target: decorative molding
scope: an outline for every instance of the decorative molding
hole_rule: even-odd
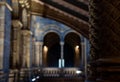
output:
[[[22,8],[24,8],[29,9],[30,7],[30,2],[29,1],[31,0],[19,0],[19,2]]]
[[[24,25],[18,20],[12,20],[12,23],[13,27],[19,28],[20,26],[20,28]]]
[[[62,41],[60,41],[60,45],[64,45],[64,42]]]
[[[1,1],[0,4],[0,5],[4,5],[11,11],[13,11],[12,7],[6,2]]]
[[[32,35],[33,33],[29,30],[22,30],[22,34],[26,36],[28,35]]]

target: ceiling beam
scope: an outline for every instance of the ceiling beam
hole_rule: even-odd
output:
[[[39,15],[45,17],[53,19],[66,25],[80,33],[85,37],[88,38],[89,36],[88,37],[89,31],[89,23],[86,22],[82,20],[81,19],[74,16],[70,14],[60,10],[61,9],[58,9],[48,4],[44,3],[40,2],[42,3],[35,2],[34,0],[32,0],[31,9],[31,14],[35,15]]]

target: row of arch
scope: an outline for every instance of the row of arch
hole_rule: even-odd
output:
[[[59,37],[61,41],[65,41],[64,40],[67,34],[71,33],[75,33],[76,34],[81,38],[83,38],[81,34],[71,29],[69,29],[68,28],[66,27],[63,28],[65,28],[67,28],[68,29],[64,29],[61,30],[60,28],[62,28],[62,27],[59,27],[55,25],[47,25],[47,26],[42,27],[45,29],[40,28],[40,26],[37,26],[38,29],[35,29],[34,33],[36,34],[37,33],[38,33],[38,38],[40,38],[37,40],[43,41],[44,40],[44,36],[51,32],[56,33]],[[40,36],[39,33],[42,33],[41,34]],[[33,27],[35,28],[34,25]],[[49,28],[47,27],[49,26]],[[40,29],[40,32],[39,31]],[[41,32],[41,31],[42,31],[43,32]],[[37,31],[37,32],[36,32],[36,31]]]
[[[65,55],[63,57],[65,62],[65,66],[68,67],[73,67],[77,66],[76,67],[80,66],[80,64],[82,60],[82,55],[81,42],[83,42],[84,37],[83,37],[77,32],[71,29],[66,29],[63,31],[64,30],[59,30],[53,27],[52,26],[52,30],[50,25],[50,27],[46,29],[45,27],[44,30],[43,30],[39,28],[38,28],[40,31],[41,32],[42,30],[42,34],[41,34],[37,36],[41,39],[40,40],[36,40],[38,39],[34,36],[34,34],[35,33],[37,32],[35,31],[33,33],[33,31],[31,28],[31,32],[32,30],[33,34],[32,38],[33,37],[34,37],[36,41],[35,42],[39,41],[42,42],[43,42],[42,50],[40,50],[44,53],[42,53],[43,57],[42,55],[42,60],[43,66],[54,67],[58,67],[59,58],[60,59],[62,59],[61,54]],[[27,58],[27,56],[25,57],[26,54],[22,54],[18,55],[25,61],[18,62],[21,64],[19,66],[21,67],[21,66],[25,67],[24,65],[28,66],[32,64],[30,63],[29,65],[29,61],[28,63],[27,59],[33,59],[31,58]],[[41,59],[39,58],[34,57],[35,60],[32,60],[32,62],[34,62],[32,66],[33,66],[33,67],[37,65],[36,62],[42,61],[40,60],[35,61],[37,60],[35,59]],[[45,57],[44,50],[44,46],[47,46],[48,48],[47,56],[45,59],[44,55]],[[63,51],[61,48],[61,42],[64,43],[63,47]],[[77,53],[75,47],[78,46],[79,46],[78,51]],[[12,59],[16,59],[15,58],[11,56],[11,62],[12,61],[13,61]],[[12,65],[12,63],[10,67],[14,66],[18,66],[18,65]],[[32,28],[36,28],[34,30],[37,28],[35,26],[32,26]],[[19,60],[17,60],[13,63],[15,64],[19,64],[15,62]],[[53,58],[52,56],[53,54]],[[56,55],[57,54],[59,55]]]
[[[61,33],[57,30],[53,29],[49,30],[46,30],[41,37],[43,41],[45,35],[46,35],[51,32],[55,33],[59,36],[60,40],[64,40],[66,36],[70,33],[73,33],[79,36],[79,38],[83,37],[78,33],[76,31],[69,29],[71,30],[67,30],[63,33]]]
[[[82,54],[81,43],[82,41],[80,36],[76,33],[71,31],[72,32],[68,31],[70,32],[66,32],[64,40],[61,41],[60,37],[62,36],[63,37],[62,35],[58,35],[57,33],[52,31],[49,31],[42,35],[43,37],[44,35],[43,42],[42,52],[43,57],[42,55],[43,59],[42,57],[43,61],[43,66],[48,67],[58,67],[59,65],[59,59],[63,58],[61,56],[63,53],[64,65],[66,67],[79,67],[81,65],[82,61]],[[46,52],[46,48],[47,46],[47,50]],[[61,49],[62,47],[63,49],[63,50]],[[65,44],[60,44],[63,43]]]

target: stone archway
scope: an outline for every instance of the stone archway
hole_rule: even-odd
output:
[[[64,39],[65,44],[64,45],[64,52],[65,66],[68,67],[79,67],[81,58],[81,47],[80,43],[81,41],[79,35],[75,34],[77,33],[71,32],[67,34]]]
[[[60,38],[57,34],[53,32],[51,32],[47,33],[44,37],[44,41],[43,52],[43,60],[44,66],[51,67],[58,67],[58,61],[60,57]]]

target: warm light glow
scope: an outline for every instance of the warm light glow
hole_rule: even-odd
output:
[[[25,5],[20,5],[23,7],[25,7]]]
[[[48,47],[46,46],[44,46],[44,51],[47,52],[48,51]]]
[[[76,48],[78,49],[79,47],[77,44]]]
[[[30,6],[28,5],[25,7],[30,8]]]
[[[25,0],[25,3],[27,3],[27,0]]]
[[[28,0],[19,0],[19,2],[21,6],[26,8],[30,8],[30,5]]]
[[[75,47],[75,52],[78,53],[79,53],[79,46],[77,44]]]
[[[26,6],[30,5],[28,4],[30,3],[26,3]]]
[[[81,74],[83,72],[79,70],[78,71],[77,69],[76,74]]]
[[[19,3],[25,3],[21,0],[20,0]]]

